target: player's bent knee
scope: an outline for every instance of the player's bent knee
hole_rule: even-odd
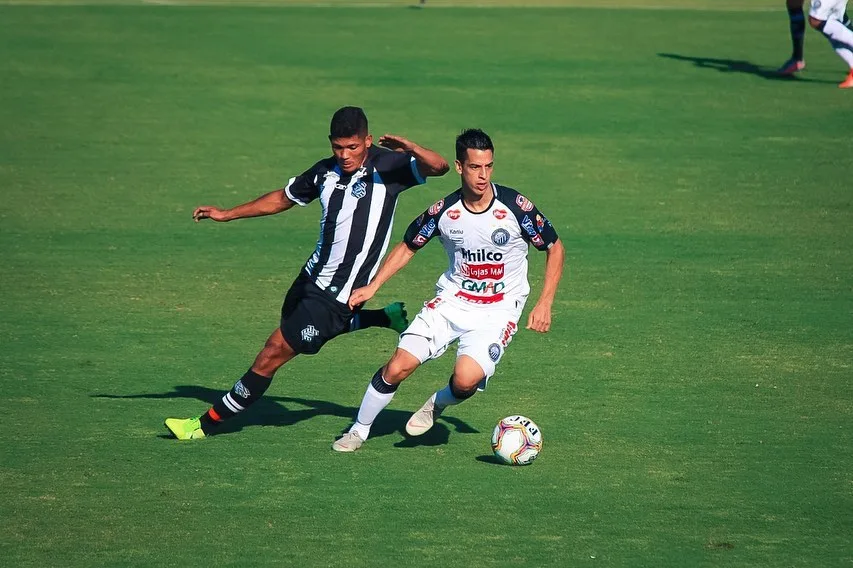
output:
[[[458,384],[455,375],[451,375],[449,383],[451,393],[457,400],[465,400],[473,396],[477,390],[478,381],[472,385],[463,382],[462,384]]]
[[[810,16],[809,19],[809,23],[811,27],[818,31],[822,32],[826,22],[815,18]]]
[[[383,377],[387,383],[396,384],[402,381],[412,374],[416,368],[420,365],[420,361],[411,354],[404,350],[398,348],[391,360],[387,363]]]

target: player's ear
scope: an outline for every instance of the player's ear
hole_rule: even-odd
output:
[[[365,146],[366,148],[370,148],[372,146],[373,138],[371,134],[368,134],[365,138]]]
[[[455,168],[458,174],[461,175],[463,171],[463,167],[462,163],[458,160],[455,160]]]

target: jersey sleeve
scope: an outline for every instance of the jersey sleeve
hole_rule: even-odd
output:
[[[320,164],[318,163],[308,170],[297,176],[290,178],[284,188],[286,196],[292,201],[301,206],[305,206],[315,199],[319,197],[319,191],[321,175],[320,174]]]
[[[402,152],[383,150],[377,159],[376,169],[387,190],[393,194],[398,194],[412,187],[426,183],[426,179],[419,172],[415,158],[409,154]]]
[[[443,211],[447,208],[446,199],[441,199],[425,211],[410,224],[405,233],[403,240],[410,249],[414,251],[420,250],[424,246],[438,233],[438,223]]]
[[[503,193],[509,193],[508,197],[512,198],[507,204],[514,214],[521,228],[522,237],[539,251],[544,251],[550,248],[559,238],[551,223],[527,197],[508,188],[503,188]]]

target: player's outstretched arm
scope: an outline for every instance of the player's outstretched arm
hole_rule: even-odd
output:
[[[230,209],[222,209],[212,206],[198,206],[193,213],[193,219],[197,222],[203,219],[209,219],[219,222],[225,222],[237,219],[277,214],[294,206],[294,202],[287,197],[283,188],[263,195],[254,200],[234,207]]]
[[[542,333],[549,331],[551,323],[551,310],[558,285],[562,275],[565,252],[561,241],[557,240],[547,251],[547,255],[543,288],[538,301],[529,315],[528,319],[527,328]]]
[[[379,139],[379,144],[387,148],[397,151],[409,153],[414,157],[420,174],[425,177],[431,177],[442,176],[449,171],[449,166],[446,160],[440,155],[411,141],[404,137],[390,134],[384,134]]]
[[[348,302],[351,309],[366,302],[372,298],[382,285],[407,264],[416,253],[408,247],[405,242],[401,242],[387,255],[375,277],[367,286],[357,289],[352,292]]]

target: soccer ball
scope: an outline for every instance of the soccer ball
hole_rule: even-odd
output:
[[[512,465],[526,465],[531,463],[535,460],[542,448],[542,436],[538,426],[533,421],[526,417],[518,415],[503,418],[496,426],[492,435],[492,448],[496,457],[504,463]]]

